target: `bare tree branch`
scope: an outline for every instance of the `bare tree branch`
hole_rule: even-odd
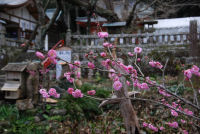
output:
[[[119,21],[120,20],[117,15],[116,13],[115,13],[111,10],[105,9],[98,6],[96,6],[96,10],[95,11],[98,15],[103,17],[107,19],[107,20],[112,22],[117,21]],[[67,2],[74,5],[83,7],[87,9],[88,7],[89,9],[89,5],[88,2],[86,2],[79,0],[66,0]]]
[[[135,16],[135,13],[137,5],[141,2],[140,0],[136,0],[135,4],[133,6],[128,18],[127,18],[126,22],[126,26],[130,26],[131,23]]]
[[[56,0],[56,7],[57,7],[55,12],[54,13],[52,18],[49,22],[49,24],[48,22],[45,26],[45,28],[43,32],[42,35],[43,39],[50,28],[54,23],[56,20],[57,16],[58,16],[61,9],[61,0]]]

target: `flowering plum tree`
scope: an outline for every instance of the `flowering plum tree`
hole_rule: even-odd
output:
[[[138,57],[142,55],[142,48],[136,46],[133,52],[126,53],[130,60],[129,65],[125,65],[122,60],[121,62],[117,57],[116,52],[116,44],[112,44],[106,41],[103,43],[104,51],[97,56],[92,52],[86,53],[85,56],[88,60],[87,66],[81,64],[81,61],[74,61],[73,63],[69,63],[65,61],[70,67],[70,71],[65,73],[64,76],[71,83],[75,86],[68,88],[67,93],[75,98],[87,97],[101,101],[100,107],[108,104],[115,103],[119,103],[119,107],[123,118],[127,133],[130,134],[140,133],[138,118],[134,109],[131,101],[146,101],[164,106],[168,110],[170,111],[171,115],[175,118],[181,114],[189,118],[194,121],[194,125],[198,126],[200,122],[199,113],[200,107],[199,107],[197,90],[193,86],[191,79],[193,75],[200,77],[199,67],[193,65],[191,69],[184,70],[184,81],[189,81],[193,90],[194,94],[193,99],[194,101],[192,102],[184,98],[169,90],[169,87],[165,85],[165,76],[164,74],[167,63],[163,65],[159,62],[152,59],[146,59],[148,66],[152,67],[159,70],[163,73],[163,81],[161,82],[151,80],[149,76],[147,76],[143,73],[141,68],[139,67],[138,62],[144,61]],[[86,68],[106,72],[109,74],[110,79],[113,83],[113,93],[111,98],[106,98],[106,99],[95,97],[96,90],[91,90],[86,93],[88,94],[83,94],[81,90],[76,88],[75,79],[80,77],[80,72],[76,71],[81,68]],[[139,98],[135,96],[136,93],[141,92],[147,92],[150,90],[157,90],[157,93],[165,97],[165,99],[159,100],[146,99],[141,97]],[[162,131],[166,130],[163,124],[157,125],[150,122],[143,122],[142,127],[145,127],[155,132]],[[47,97],[53,96],[57,99],[60,95],[52,88],[48,92],[44,89],[41,89],[40,92],[44,98],[49,98]],[[52,49],[47,53],[47,58],[52,64],[56,64],[56,59],[62,60],[56,56],[56,51]],[[186,123],[186,120],[182,119],[178,121],[174,120],[165,122],[169,127],[176,129],[180,126],[179,123]],[[101,59],[101,64],[105,69],[102,69],[94,64],[94,60],[97,58]],[[102,32],[98,33],[99,38],[105,38],[109,36],[108,33]],[[39,52],[35,52],[39,59],[44,59],[45,56]],[[185,134],[189,132],[183,128],[180,130]],[[174,102],[168,102],[167,98],[173,98]],[[179,90],[179,85],[178,87],[176,90]]]

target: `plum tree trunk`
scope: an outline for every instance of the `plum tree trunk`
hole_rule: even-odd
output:
[[[137,116],[130,99],[128,93],[128,87],[126,83],[126,79],[125,76],[122,75],[119,79],[123,86],[121,90],[117,91],[115,91],[117,98],[126,98],[122,100],[121,100],[119,104],[120,109],[124,122],[124,126],[125,124],[127,134],[140,134],[139,125]],[[126,74],[126,73],[119,65],[115,65],[114,67],[117,72],[121,74]],[[113,56],[115,60],[117,58],[116,54],[116,50],[113,50]]]
[[[126,129],[127,133],[128,134],[137,134],[141,133],[139,131],[139,126],[137,117],[132,105],[130,99],[127,99],[120,102],[120,108],[121,114],[122,114]]]
[[[128,134],[138,134],[140,133],[139,129],[139,125],[137,116],[135,111],[133,107],[130,98],[129,100],[128,92],[128,88],[126,82],[126,78],[124,76],[120,77],[120,79],[121,83],[122,81],[123,87],[120,91],[117,91],[115,92],[118,98],[128,98],[126,99],[121,100],[120,105],[119,103],[121,113],[123,118],[127,133]],[[117,68],[118,71],[122,72],[120,68]]]

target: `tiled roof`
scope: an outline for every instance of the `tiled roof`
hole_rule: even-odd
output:
[[[0,0],[0,5],[14,6],[20,5],[25,3],[29,1],[27,0]]]

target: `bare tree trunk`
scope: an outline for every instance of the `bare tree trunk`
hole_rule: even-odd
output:
[[[35,0],[37,9],[39,13],[39,18],[38,22],[39,24],[37,29],[37,33],[38,33],[36,37],[36,45],[38,49],[43,49],[44,45],[44,43],[45,37],[47,33],[50,28],[54,23],[55,22],[60,10],[61,10],[61,0],[56,0],[56,10],[53,15],[53,16],[50,21],[46,24],[46,16],[45,11],[42,5],[42,1],[40,0]]]
[[[41,48],[44,43],[44,40],[42,38],[43,28],[42,28],[45,24],[45,13],[44,9],[42,5],[42,1],[40,0],[35,0],[37,9],[38,11],[39,16],[38,20],[39,26],[37,29],[38,36],[37,34],[36,39],[36,46],[37,48]]]

